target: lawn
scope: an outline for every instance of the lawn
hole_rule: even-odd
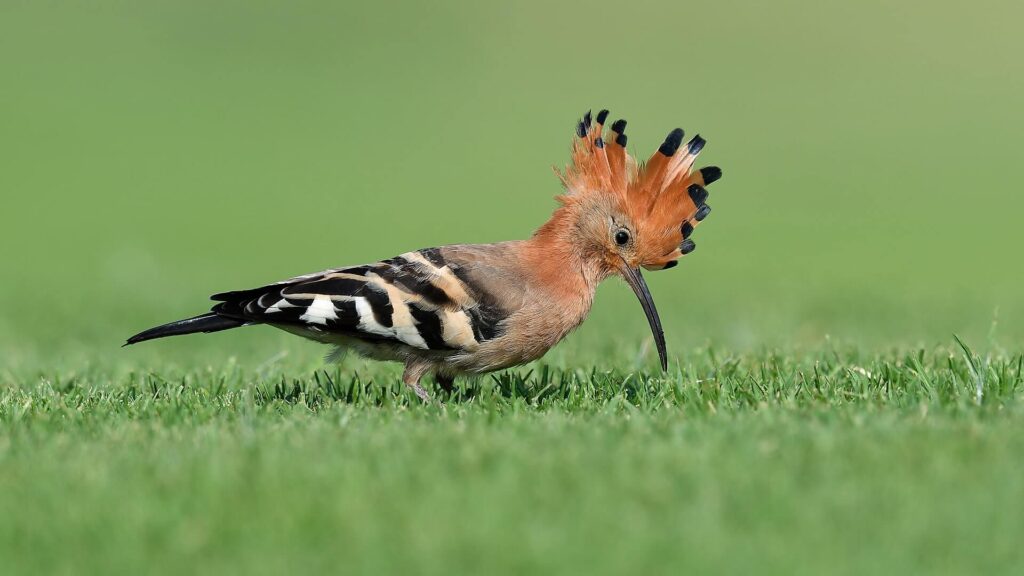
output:
[[[125,2],[0,2],[0,518],[0,574],[226,573],[477,574],[1024,574],[1023,266],[1024,173],[1017,168],[1024,125],[1020,3],[989,1],[967,12],[954,2],[863,2],[517,3]],[[622,281],[601,286],[589,321],[540,362],[458,383],[455,392],[425,406],[399,384],[400,367],[348,357],[336,365],[323,362],[327,349],[264,326],[121,347],[125,337],[153,325],[206,311],[210,294],[430,246],[524,238],[549,215],[559,188],[549,166],[565,164],[575,117],[606,107],[629,120],[630,151],[644,157],[677,125],[709,140],[698,164],[722,166],[725,177],[710,188],[713,213],[693,236],[699,248],[675,269],[646,275],[665,326],[671,367],[661,374],[640,305]]]
[[[998,353],[980,357],[955,346],[870,356],[848,349],[740,354],[701,348],[663,377],[648,371],[549,368],[547,364],[460,384],[455,393],[425,406],[400,385],[395,370],[368,366],[297,370],[289,362],[125,373],[109,363],[5,389],[0,396],[0,552],[8,573],[270,573],[324,571],[365,574],[536,573],[1017,573],[1024,564],[1019,542],[1024,525],[1018,506],[1024,499],[1021,357]]]

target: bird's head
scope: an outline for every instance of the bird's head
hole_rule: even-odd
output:
[[[657,151],[645,163],[639,164],[626,152],[625,120],[618,120],[605,132],[604,125],[609,111],[603,109],[594,119],[588,112],[578,124],[572,151],[572,164],[558,174],[567,192],[557,198],[567,216],[563,222],[571,222],[571,232],[583,258],[598,270],[601,277],[621,275],[639,298],[652,330],[663,369],[667,369],[667,359],[661,323],[651,295],[641,273],[641,268],[654,271],[675,267],[678,259],[694,250],[696,246],[690,237],[695,227],[710,213],[706,186],[721,177],[721,170],[713,166],[695,170],[692,165],[706,142],[698,135],[683,144],[683,129],[672,130]]]

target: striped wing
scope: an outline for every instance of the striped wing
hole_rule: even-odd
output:
[[[459,267],[450,265],[441,258],[439,249],[426,249],[368,265],[334,269],[255,289],[217,294],[211,298],[220,301],[212,310],[219,315],[251,322],[301,328],[316,335],[338,334],[370,341],[397,343],[425,350],[472,351],[481,343],[500,334],[500,322],[504,317],[472,283],[460,278]]]

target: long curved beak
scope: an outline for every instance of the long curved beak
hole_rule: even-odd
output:
[[[667,371],[667,355],[664,334],[658,313],[651,295],[639,268],[632,268],[623,260],[620,270],[625,279],[639,299],[652,331],[663,371]]]

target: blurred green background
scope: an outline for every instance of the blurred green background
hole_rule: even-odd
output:
[[[1024,5],[1019,2],[561,2],[0,1],[0,573],[251,573],[293,572],[535,574],[544,573],[1019,574],[1024,493],[1021,359],[1024,337],[1021,135],[1024,130]],[[525,238],[549,216],[560,188],[549,168],[566,164],[576,118],[601,107],[629,120],[630,149],[645,158],[676,125],[709,139],[700,163],[720,165],[726,176],[710,188],[714,214],[694,235],[699,249],[671,271],[646,276],[665,322],[672,368],[661,374],[639,304],[622,281],[602,286],[589,322],[536,365],[467,383],[467,394],[442,405],[407,402],[398,367],[349,358],[339,367],[324,367],[325,348],[271,329],[255,328],[119,348],[125,337],[147,327],[207,310],[209,294],[435,245]],[[354,392],[325,393],[327,373]],[[977,356],[953,343],[958,333]]]
[[[366,262],[423,246],[525,238],[550,214],[559,186],[549,167],[566,164],[574,120],[586,110],[606,108],[630,121],[631,151],[645,158],[675,125],[709,139],[701,163],[722,165],[726,177],[712,188],[713,217],[695,235],[699,250],[676,270],[649,276],[676,357],[692,346],[711,342],[740,349],[770,345],[815,346],[829,339],[874,346],[949,343],[954,332],[976,342],[991,335],[1012,348],[1024,337],[1019,249],[1024,241],[1020,135],[1023,128],[1020,2],[946,2],[513,2],[26,2],[0,2],[0,242],[3,246],[0,340],[10,363],[51,363],[72,350],[148,359],[292,347],[321,352],[271,330],[253,330],[119,351],[123,337],[151,325],[204,311],[207,295],[339,265]],[[641,343],[648,332],[638,305],[623,283],[602,287],[591,321],[565,346],[584,355],[601,346],[610,325]]]

